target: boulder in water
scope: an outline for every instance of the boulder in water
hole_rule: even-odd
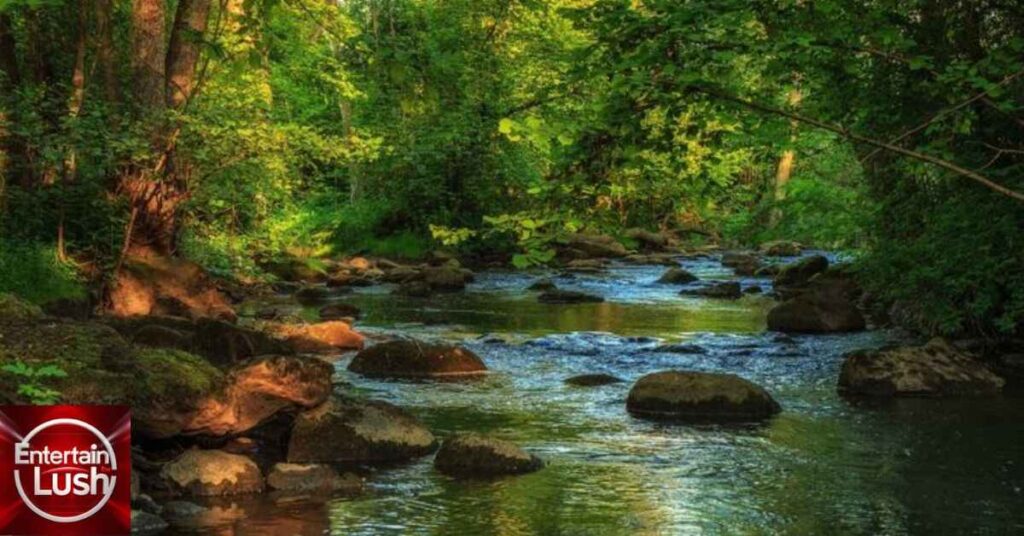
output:
[[[433,266],[425,267],[422,271],[423,280],[432,290],[440,292],[451,292],[463,290],[467,284],[473,280],[473,275],[470,271],[454,265],[447,264],[440,266]]]
[[[267,486],[272,490],[291,492],[327,492],[343,490],[350,491],[357,491],[362,488],[362,479],[350,473],[341,476],[330,466],[319,464],[307,464],[277,463],[270,470],[267,476]]]
[[[578,233],[570,236],[567,240],[567,248],[577,254],[582,258],[599,258],[604,257],[615,258],[627,256],[628,252],[625,247],[611,236],[599,234],[592,234]]]
[[[808,291],[778,305],[769,311],[767,322],[769,330],[791,333],[823,333],[859,331],[865,329],[867,323],[858,308],[840,289],[823,286]]]
[[[261,472],[254,462],[249,458],[216,450],[189,449],[161,468],[160,475],[173,491],[182,494],[198,496],[216,496],[255,493],[263,491],[264,484]]]
[[[371,377],[420,378],[436,378],[465,376],[485,374],[487,370],[481,359],[474,353],[463,347],[403,339],[379,343],[358,353],[348,366],[348,370]]]
[[[627,398],[627,410],[634,416],[653,419],[692,422],[739,422],[763,420],[780,412],[780,406],[763,388],[735,375],[685,371],[664,371],[644,376],[635,383]]]
[[[733,281],[711,283],[707,286],[691,289],[685,289],[679,294],[697,296],[715,299],[739,299],[742,295],[741,288],[739,282]]]
[[[426,455],[435,450],[436,442],[433,434],[408,413],[389,403],[378,401],[365,401],[335,397],[318,407],[301,413],[296,419],[288,447],[287,461],[291,463],[343,463],[366,464],[402,462]]]
[[[549,278],[544,278],[536,281],[526,288],[527,290],[534,291],[545,291],[556,290],[557,288],[556,284]]]
[[[635,241],[639,244],[640,248],[646,251],[659,251],[664,249],[670,244],[670,239],[665,234],[661,233],[648,231],[640,228],[632,228],[625,231],[625,236]]]
[[[657,281],[658,283],[671,284],[687,284],[698,280],[698,277],[694,275],[690,272],[680,267],[672,267],[662,274],[662,275]]]
[[[495,438],[478,434],[458,434],[445,440],[435,458],[434,465],[438,471],[451,476],[462,477],[489,477],[522,474],[536,471],[543,467],[543,463],[539,458],[524,451],[513,443]]]
[[[858,351],[847,355],[841,369],[838,385],[839,390],[842,394],[881,397],[922,396],[948,397],[963,396],[989,396],[998,394],[1006,383],[978,359],[960,350],[941,338],[936,338],[922,346],[898,347]]]
[[[803,248],[798,242],[783,240],[776,240],[763,243],[759,246],[760,253],[767,256],[773,256],[778,257],[783,256],[788,257],[801,255]]]
[[[538,301],[542,303],[559,304],[592,303],[604,302],[604,297],[593,295],[578,291],[554,289],[549,291],[544,292],[538,296]]]
[[[740,252],[733,251],[722,254],[721,261],[722,265],[727,267],[733,269],[736,274],[746,276],[754,275],[762,266],[760,259],[754,254],[750,252]]]
[[[615,383],[619,383],[623,381],[622,379],[612,375],[603,373],[597,373],[593,374],[586,374],[574,376],[566,379],[564,383],[574,386],[583,387],[601,386]]]
[[[807,257],[788,265],[783,266],[776,275],[773,283],[775,287],[790,287],[806,285],[813,276],[823,272],[828,269],[829,263],[826,257],[819,255]]]
[[[321,307],[318,312],[319,315],[322,320],[338,320],[346,318],[359,319],[362,313],[361,309],[351,304],[338,303]]]
[[[348,323],[338,320],[333,320],[309,324],[290,324],[266,322],[264,328],[283,340],[286,345],[294,352],[303,353],[336,353],[340,350],[348,350],[361,349],[364,344],[364,337],[352,328]]]

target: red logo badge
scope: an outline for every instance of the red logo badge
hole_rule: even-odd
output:
[[[23,535],[130,535],[130,468],[131,464],[130,415],[128,406],[0,406],[0,534]]]

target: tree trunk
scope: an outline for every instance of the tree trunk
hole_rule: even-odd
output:
[[[168,108],[179,109],[186,103],[191,95],[195,82],[195,74],[200,52],[200,45],[206,28],[210,4],[209,0],[180,0],[178,6],[166,60],[166,94]]]
[[[774,187],[774,199],[777,204],[782,202],[786,196],[786,189],[791,178],[796,155],[794,149],[787,149],[782,153],[777,166]],[[794,88],[789,91],[787,98],[788,105],[792,108],[798,106],[802,98],[802,94],[798,88]],[[770,225],[774,227],[781,221],[783,215],[781,208],[777,207],[771,213]],[[798,123],[795,121],[791,121],[790,133],[790,142],[793,143],[797,140],[797,131]]]
[[[134,92],[136,103],[143,112],[156,112],[162,109],[164,105],[165,71],[165,0],[133,0],[132,9],[132,65],[134,72]]]
[[[16,45],[9,16],[5,13],[0,12],[0,96],[12,95],[14,89],[20,81],[20,75],[16,53]],[[16,156],[20,151],[16,140],[12,138],[6,127],[9,120],[9,115],[6,107],[12,104],[4,99],[0,99],[0,208],[2,208],[8,180],[14,173],[15,166],[14,161]]]
[[[178,227],[177,214],[179,206],[188,196],[188,165],[175,159],[175,147],[179,129],[175,126],[157,125],[158,157],[156,165],[122,181],[121,188],[131,201],[132,214],[126,238],[125,250],[146,248],[159,254],[168,255],[175,251]],[[147,87],[141,97],[154,108],[166,107],[181,110],[193,94],[202,38],[206,28],[210,4],[208,0],[180,0],[174,21],[166,56],[161,58],[159,71],[162,75],[157,90]],[[145,75],[153,74],[148,54],[136,49],[136,58],[145,57],[147,67],[139,71]],[[135,5],[146,11],[151,0],[135,0]],[[142,38],[140,45],[152,48],[153,44]],[[154,33],[142,32],[147,36]]]
[[[87,32],[86,0],[78,0],[75,54],[71,83],[71,91],[68,103],[68,115],[72,120],[78,117],[83,106],[85,95],[85,63]],[[66,257],[65,238],[65,213],[63,201],[63,197],[68,192],[60,192],[61,196],[58,211],[59,213],[56,250],[58,259],[63,261]],[[64,160],[64,170],[62,181],[65,185],[75,181],[77,174],[77,155],[74,146],[72,146],[67,148]]]
[[[108,103],[115,104],[120,100],[115,60],[115,52],[113,40],[113,30],[112,13],[113,7],[112,0],[95,0],[96,34],[96,60],[103,89],[103,96]]]

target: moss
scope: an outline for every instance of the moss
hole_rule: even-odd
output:
[[[4,293],[0,293],[0,321],[21,320],[27,320],[37,318],[42,316],[42,312],[38,306],[26,302],[13,295]]]
[[[223,374],[205,359],[180,350],[157,348],[137,348],[135,360],[139,368],[141,386],[136,391],[136,396],[148,398],[155,397],[164,400],[172,398],[184,402],[212,393],[223,385]]]

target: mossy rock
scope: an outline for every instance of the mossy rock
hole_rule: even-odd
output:
[[[0,322],[21,321],[36,319],[43,316],[42,310],[37,306],[27,302],[13,295],[5,293],[0,293]]]
[[[780,406],[763,388],[749,381],[734,375],[688,371],[664,371],[644,376],[634,384],[627,398],[627,410],[635,416],[649,419],[688,422],[747,422],[763,420],[780,412]]]

